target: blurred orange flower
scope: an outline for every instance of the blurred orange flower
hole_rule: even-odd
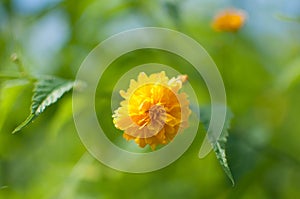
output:
[[[124,131],[123,137],[127,140],[133,140],[141,147],[145,147],[148,143],[153,150],[160,144],[166,144],[172,140],[180,129],[186,128],[188,125],[188,119],[191,112],[189,108],[189,102],[185,93],[179,93],[183,82],[187,80],[187,76],[183,75],[176,78],[169,79],[165,74],[165,72],[156,73],[149,76],[142,72],[138,76],[138,81],[131,79],[130,86],[126,92],[121,89],[120,94],[124,99],[120,104],[121,106],[114,112],[113,119],[116,128]]]
[[[213,21],[212,24],[213,29],[217,31],[231,32],[235,32],[239,30],[244,24],[247,16],[245,11],[231,8],[232,9],[227,9],[220,12],[215,16]]]

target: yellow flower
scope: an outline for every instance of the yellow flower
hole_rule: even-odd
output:
[[[217,30],[216,31],[235,32],[239,30],[244,24],[246,19],[246,15],[245,11],[241,10],[233,9],[227,9],[222,11],[216,15],[212,24],[213,29]]]
[[[125,99],[119,104],[121,105],[113,114],[113,120],[116,127],[124,132],[123,137],[127,140],[133,140],[141,147],[145,147],[148,143],[153,150],[160,144],[167,144],[174,138],[178,131],[188,127],[188,119],[191,112],[189,108],[189,102],[185,93],[179,93],[183,82],[187,81],[187,76],[185,75],[170,79],[166,76],[164,71],[161,72],[152,74],[149,76],[142,72],[138,76],[138,80],[136,81],[132,79],[129,87],[127,91],[120,90],[120,95]]]

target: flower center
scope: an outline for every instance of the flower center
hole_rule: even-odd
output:
[[[168,88],[162,85],[152,84],[147,84],[136,89],[133,93],[129,100],[129,114],[133,122],[142,128],[146,126],[150,127],[151,129],[155,129],[159,130],[164,126],[167,115],[167,111],[169,104],[175,101],[175,105],[178,103],[177,99],[174,93]]]
[[[155,105],[154,105],[150,108],[149,112],[149,116],[152,122],[153,121],[164,121],[166,116],[166,112],[163,106],[158,104]]]

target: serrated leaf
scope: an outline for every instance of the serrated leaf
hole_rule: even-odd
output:
[[[55,77],[48,77],[50,76],[39,79],[35,84],[35,87],[33,91],[33,95],[31,107],[31,113],[24,122],[19,125],[13,132],[14,133],[18,132],[19,131],[29,124],[39,115],[50,105],[55,103],[59,99],[66,93],[72,89],[74,85],[74,82]]]
[[[226,174],[231,181],[233,185],[235,184],[230,168],[227,161],[226,154],[226,145],[228,134],[228,130],[230,127],[230,122],[233,116],[233,115],[229,108],[227,107],[226,117],[223,129],[219,138],[218,138],[216,142],[211,142],[212,146],[213,144],[213,149],[219,162],[223,169]],[[205,107],[201,108],[201,120],[207,131],[209,125],[211,113],[211,107]]]

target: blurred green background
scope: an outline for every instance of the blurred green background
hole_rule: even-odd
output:
[[[168,28],[180,31],[197,40],[209,53],[217,65],[223,78],[227,93],[228,104],[235,116],[232,122],[227,148],[228,159],[236,184],[233,188],[213,153],[200,160],[197,155],[204,135],[201,127],[193,144],[183,156],[171,165],[161,170],[145,174],[132,174],[119,172],[102,165],[87,153],[78,136],[73,122],[71,94],[68,94],[56,104],[48,108],[35,122],[18,134],[12,135],[12,131],[29,113],[32,85],[23,80],[5,78],[0,76],[1,89],[0,120],[0,198],[79,198],[244,198],[297,198],[300,194],[300,125],[299,121],[300,105],[300,2],[296,0],[285,1],[249,0],[240,1],[218,0],[152,0],[97,0],[76,1],[66,0],[1,0],[0,5],[0,74],[13,74],[17,72],[17,66],[10,61],[11,54],[17,52],[24,64],[32,74],[39,75],[43,74],[54,75],[69,79],[74,79],[79,66],[87,55],[97,44],[115,33],[137,27],[155,26]],[[157,62],[176,67],[183,66],[182,71],[192,74],[190,66],[181,59],[167,53],[146,50],[130,53],[116,61],[103,82],[108,85],[105,93],[97,95],[97,105],[100,109],[119,74],[118,66],[133,66],[144,63]],[[247,12],[247,20],[244,27],[236,33],[216,32],[211,28],[212,19],[218,11],[229,7],[241,8]],[[209,97],[202,79],[194,74],[190,81],[197,91],[200,103],[209,103]],[[98,115],[100,122],[111,123],[111,116],[102,116],[100,111]],[[120,131],[110,132],[115,139],[121,136]]]

